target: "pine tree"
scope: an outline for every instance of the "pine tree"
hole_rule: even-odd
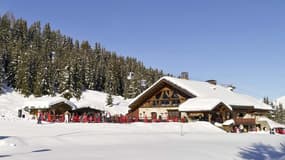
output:
[[[86,61],[85,72],[86,70],[85,76],[85,80],[86,84],[85,88],[92,89],[90,90],[95,90],[96,84],[96,75],[94,71],[96,70],[96,66],[95,55],[91,54],[89,55],[88,56]]]
[[[52,56],[53,51],[52,40],[51,36],[52,32],[50,26],[50,24],[49,23],[44,26],[44,27],[42,35],[42,42],[41,61],[41,75],[40,73],[39,78],[41,81],[40,86],[41,84],[41,93],[44,95],[50,95],[54,93],[52,89],[53,89],[53,85],[51,83],[52,79],[51,74],[52,76]]]
[[[15,83],[16,87],[20,92],[26,96],[32,95],[32,91],[30,87],[32,82],[31,83],[31,79],[30,66],[29,66],[31,54],[28,49],[29,44],[28,43],[28,31],[27,22],[21,19],[17,19],[15,23],[12,32],[12,37],[14,40],[14,46],[12,50],[12,55],[11,53],[12,60],[10,64],[10,68],[11,72],[10,75],[14,75]]]
[[[13,19],[10,18],[12,17],[8,12],[1,17],[0,26],[0,43],[2,64],[2,70],[4,70],[3,73],[4,74],[2,79],[7,82],[7,85],[14,87],[14,75],[11,69],[12,69],[11,66],[12,62],[11,51],[13,44],[11,32],[12,28]]]
[[[4,70],[3,61],[4,63],[3,54],[3,48],[4,50],[3,44],[2,46],[0,42],[0,95],[3,91],[2,90],[2,89],[4,81]],[[1,39],[2,35],[1,37],[2,30],[0,30],[0,40],[1,42],[2,37]],[[0,23],[2,18],[0,15]]]
[[[80,80],[82,84],[82,89],[85,90],[89,86],[88,82],[89,78],[88,80],[88,75],[87,75],[89,64],[88,66],[88,61],[89,55],[92,51],[91,47],[88,42],[89,41],[83,41],[81,45],[81,46],[80,50],[76,51],[80,53],[77,53],[79,57],[79,61],[78,62],[79,66]]]
[[[0,95],[3,91],[2,92],[2,88],[4,84],[4,73],[3,60],[3,56],[1,50],[2,52],[2,47],[0,44]],[[0,20],[1,22],[1,18]]]
[[[264,103],[269,105],[270,101],[269,103],[269,98],[268,97],[264,97],[263,100]]]
[[[77,63],[76,62],[74,67],[72,67],[71,72],[72,76],[71,85],[72,92],[74,97],[77,97],[75,98],[80,99],[80,97],[82,93],[82,84],[80,76],[80,75],[79,71],[80,73],[79,67]]]
[[[106,67],[107,61],[106,63],[107,57],[107,56],[105,52],[104,47],[103,50],[102,48],[100,52],[99,50],[98,57],[97,74],[96,79],[97,77],[96,82],[96,90],[100,91],[104,91],[105,87],[104,85],[106,80],[106,74],[105,76],[106,71]]]
[[[69,93],[72,89],[71,90],[72,73],[71,71],[73,63],[72,62],[74,57],[72,57],[73,48],[74,46],[72,38],[64,36],[63,35],[62,41],[63,39],[63,43],[61,45],[61,52],[60,50],[61,55],[59,55],[59,58],[55,59],[59,62],[57,62],[58,66],[59,66],[57,70],[58,76],[58,89],[59,93],[62,93],[68,90]]]
[[[278,119],[276,120],[280,123],[284,124],[285,122],[285,112],[282,104],[279,104],[278,111],[277,116],[278,114]]]
[[[107,100],[106,101],[106,105],[112,107],[113,105],[113,99],[112,94],[108,93]]]
[[[41,81],[42,71],[44,69],[40,68],[43,66],[42,63],[41,53],[42,47],[41,30],[41,26],[39,21],[34,23],[33,23],[28,30],[28,40],[29,44],[28,51],[27,51],[29,54],[29,71],[31,76],[30,79],[30,87],[32,91],[32,93],[36,96],[42,96],[41,83],[43,82]]]

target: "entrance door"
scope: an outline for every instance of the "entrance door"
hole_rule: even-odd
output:
[[[178,110],[168,110],[168,116],[169,120],[177,121],[180,117],[180,114]]]
[[[151,114],[152,120],[156,120],[157,118],[157,113],[155,112],[151,112]]]

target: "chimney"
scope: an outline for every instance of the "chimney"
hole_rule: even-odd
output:
[[[183,79],[189,80],[189,73],[187,72],[181,72],[180,78]]]
[[[217,80],[207,80],[206,82],[211,83],[209,84],[217,85]]]

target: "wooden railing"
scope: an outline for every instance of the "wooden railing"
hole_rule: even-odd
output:
[[[235,123],[236,124],[255,124],[256,122],[255,118],[236,118],[234,119]]]

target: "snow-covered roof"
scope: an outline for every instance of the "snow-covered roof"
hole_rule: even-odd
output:
[[[48,108],[55,104],[59,103],[63,103],[62,102],[67,104],[73,108],[71,109],[76,109],[77,107],[76,105],[68,100],[64,99],[66,98],[56,96],[54,97],[49,96],[37,97],[32,97],[32,96],[30,97],[25,101],[24,106],[39,108],[43,109],[44,108]]]
[[[182,89],[194,95],[195,97],[208,99],[218,99],[222,101],[225,104],[232,106],[251,106],[255,108],[255,109],[270,110],[272,109],[271,106],[265,104],[253,97],[241,94],[236,93],[222,86],[218,85],[214,85],[207,82],[198,81],[181,79],[177,78],[169,77],[166,76],[161,78],[150,87],[130,102],[130,106],[140,98],[147,92],[163,81],[165,81]]]
[[[123,115],[128,113],[129,108],[128,107],[128,102],[129,104],[128,100],[122,100],[122,101],[115,103],[114,102],[112,106],[108,106],[106,107],[106,111],[110,113],[112,115],[118,115],[123,114]]]
[[[266,117],[260,117],[260,119],[259,117],[257,121],[260,122],[258,121],[263,121],[267,122],[270,128],[285,128],[285,125],[278,123]]]
[[[189,99],[185,102],[180,105],[179,106],[179,111],[210,111],[214,109],[217,106],[222,103],[223,103],[222,101],[218,99],[202,98],[193,98]],[[230,110],[232,110],[233,109],[229,106],[225,104],[224,105]]]
[[[231,125],[235,123],[233,119],[228,119],[230,120],[227,120],[222,124],[225,125],[228,126],[226,125]]]
[[[277,101],[277,105],[282,104],[284,107],[285,103],[285,96],[283,96],[279,98],[275,101]]]
[[[113,106],[111,107],[107,106],[107,102],[106,101],[108,94],[102,92],[90,90],[85,90],[87,91],[82,92],[81,98],[78,100],[75,98],[71,98],[70,101],[74,103],[78,108],[83,108],[88,107],[99,110],[104,111],[110,112],[111,115],[120,114],[124,114],[128,113],[128,101],[123,98],[124,97],[118,96],[112,96],[113,100]]]

